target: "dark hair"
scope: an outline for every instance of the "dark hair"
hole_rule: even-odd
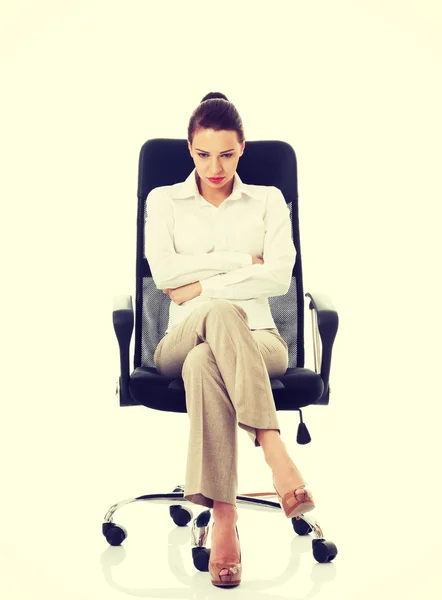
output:
[[[240,115],[235,107],[227,98],[224,94],[217,92],[211,92],[202,99],[200,104],[194,111],[190,119],[188,129],[188,140],[192,145],[194,135],[201,129],[212,129],[216,131],[225,130],[232,130],[237,132],[238,141],[241,145],[245,139],[242,121]]]

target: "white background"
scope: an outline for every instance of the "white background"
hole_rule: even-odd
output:
[[[120,409],[114,392],[119,360],[111,313],[113,295],[134,294],[137,174],[139,149],[148,138],[186,138],[190,114],[208,91],[223,91],[242,115],[247,140],[276,139],[291,143],[298,156],[300,222],[305,291],[322,291],[331,298],[341,318],[332,361],[330,406],[306,408],[303,416],[312,436],[311,445],[296,445],[297,413],[281,414],[282,435],[315,495],[323,526],[340,548],[328,597],[364,598],[381,591],[407,598],[436,598],[436,554],[441,548],[435,532],[439,496],[441,395],[440,386],[440,267],[442,8],[437,0],[342,0],[251,2],[169,2],[89,0],[15,0],[0,7],[0,167],[2,287],[2,485],[1,583],[8,598],[67,597],[110,597],[99,571],[99,555],[108,546],[100,533],[102,517],[110,505],[126,497],[171,490],[184,480],[188,417],[135,408]],[[240,491],[273,489],[262,454],[240,433]],[[306,366],[312,368],[310,313],[306,310]]]

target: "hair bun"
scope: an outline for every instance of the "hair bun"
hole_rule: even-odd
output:
[[[200,103],[210,99],[217,99],[217,98],[226,100],[227,102],[228,100],[228,98],[223,94],[219,92],[210,92],[202,99]]]

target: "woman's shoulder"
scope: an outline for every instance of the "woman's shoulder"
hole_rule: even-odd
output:
[[[275,198],[284,198],[283,194],[279,188],[273,185],[246,184],[245,189],[251,195],[258,198],[268,201]]]

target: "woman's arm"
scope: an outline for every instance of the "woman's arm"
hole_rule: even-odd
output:
[[[198,296],[202,293],[202,284],[198,281],[173,289],[167,289],[163,290],[163,293],[167,293],[173,302],[179,305],[194,298]]]
[[[202,293],[202,284],[198,281],[173,289],[169,288],[162,290],[164,294],[168,294],[172,301],[179,305],[194,298],[198,296]],[[252,264],[264,264],[264,260],[258,257],[252,256]]]

